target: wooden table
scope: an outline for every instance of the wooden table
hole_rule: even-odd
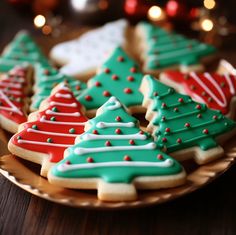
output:
[[[89,210],[67,207],[41,199],[26,192],[11,183],[0,175],[0,187],[1,191],[0,208],[0,234],[7,235],[31,234],[35,235],[42,234],[53,234],[57,235],[64,234],[69,235],[74,234],[78,234],[125,235],[154,234],[171,235],[175,234],[186,235],[202,234],[213,235],[223,234],[232,235],[236,234],[236,166],[234,166],[221,177],[209,185],[193,193],[168,203],[152,207],[132,210],[111,211],[95,210]],[[1,48],[11,39],[17,30],[23,27],[33,30],[31,22],[16,14],[1,1],[0,4],[0,20],[1,24],[0,43]],[[230,50],[223,50],[220,57],[227,58],[236,65],[236,50],[229,46]],[[54,40],[48,39],[45,45],[50,46]],[[45,39],[39,38],[42,43]]]

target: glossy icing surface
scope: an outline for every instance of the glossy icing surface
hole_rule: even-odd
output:
[[[49,96],[53,87],[54,87],[61,82],[65,81],[68,82],[68,83],[72,90],[75,97],[78,97],[82,91],[86,88],[86,84],[72,77],[59,73],[59,71],[55,69],[50,66],[42,66],[41,64],[37,64],[35,67],[35,75],[36,79],[35,86],[35,93],[33,97],[32,98],[32,106],[30,106],[34,109],[38,109],[42,101]]]
[[[147,108],[157,113],[150,121],[157,129],[154,132],[156,143],[159,148],[163,148],[170,152],[194,146],[199,146],[203,151],[217,146],[216,137],[230,131],[235,127],[235,123],[231,120],[225,117],[220,111],[216,111],[208,108],[205,104],[194,102],[189,96],[180,94],[170,87],[163,84],[151,76],[148,75],[143,78],[147,80],[149,88],[149,93],[148,97],[153,101],[152,105]]]
[[[102,107],[102,113],[89,121],[90,129],[80,136],[80,141],[73,146],[67,149],[68,153],[68,156],[56,165],[52,170],[52,174],[58,177],[67,178],[88,178],[99,177],[107,182],[116,183],[120,182],[129,183],[136,177],[141,176],[161,176],[174,175],[183,171],[182,167],[172,158],[158,150],[150,135],[140,130],[138,121],[127,113],[124,108],[115,97],[111,97]],[[101,125],[98,123],[109,123],[112,125]],[[128,123],[134,123],[131,125],[125,125]]]
[[[198,40],[189,39],[182,35],[171,32],[159,27],[145,22],[138,23],[142,31],[145,43],[147,47],[145,54],[146,68],[151,70],[160,69],[176,65],[187,65],[198,64],[201,58],[205,56],[209,55],[215,52],[215,48],[213,46],[197,41]]]
[[[43,64],[48,64],[48,60],[46,58],[43,54],[38,46],[27,32],[24,31],[17,33],[14,39],[8,44],[1,57],[0,58],[0,72],[4,72],[8,71],[16,65],[20,65],[26,63],[32,64],[33,65],[37,62],[39,62]]]
[[[81,105],[75,98],[70,90],[62,83],[56,93],[55,93],[48,98],[47,101],[49,105],[46,109],[37,113],[37,120],[32,122],[26,122],[24,125],[24,130],[16,134],[11,140],[13,144],[27,150],[48,154],[50,155],[49,161],[54,162],[60,161],[63,157],[64,150],[68,147],[73,145],[75,139],[77,135],[83,133],[84,129],[84,125],[87,119],[81,112]],[[55,106],[55,101],[57,103]],[[71,104],[76,104],[72,106]]]
[[[139,87],[141,83],[143,76],[138,67],[136,63],[119,47],[114,50],[114,51],[110,57],[103,65],[100,69],[100,72],[89,81],[88,87],[79,97],[79,101],[85,106],[87,110],[96,109],[103,105],[112,95],[118,98],[122,103],[128,107],[133,106],[137,106],[141,105],[143,97],[139,91]]]
[[[184,91],[194,99],[200,102],[204,103],[209,107],[213,109],[219,110],[225,115],[230,112],[230,106],[232,98],[236,96],[236,76],[228,74],[222,75],[215,73],[196,73],[192,72],[186,75],[179,72],[173,71],[169,71],[164,73],[166,75],[166,79],[168,79],[177,84],[181,84]]]
[[[16,66],[11,70],[0,78],[0,115],[1,115],[15,123],[19,124],[25,122],[27,119],[26,110],[26,104],[25,97],[26,99],[26,94],[25,85],[26,87],[28,82],[27,75],[27,69],[26,67],[22,67]]]

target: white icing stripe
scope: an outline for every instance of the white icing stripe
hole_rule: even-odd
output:
[[[19,91],[15,91],[6,89],[4,89],[4,93],[9,94],[17,95],[21,95],[23,94]]]
[[[17,142],[21,144],[24,143],[22,144],[27,143],[25,144],[29,143],[27,144],[43,145],[48,146],[59,147],[66,148],[74,145],[59,144],[53,143],[43,142],[35,141],[25,140],[19,139]]]
[[[47,120],[46,121],[45,116],[44,116],[40,118],[40,122],[52,124],[57,125],[72,125],[83,126],[87,123],[85,122],[65,122],[53,121]]]
[[[82,140],[91,140],[108,139],[118,139],[116,140],[126,139],[143,140],[147,139],[147,136],[143,134],[137,133],[133,134],[121,135],[123,134],[119,135],[118,134],[116,135],[103,135],[87,133],[85,135],[84,133],[81,137]]]
[[[118,122],[114,123],[102,122],[98,122],[96,125],[97,128],[101,128],[112,127],[134,127],[135,125],[136,124],[132,122],[122,123]]]
[[[47,114],[51,115],[64,116],[72,116],[77,117],[81,116],[79,112],[69,113],[59,112],[55,112],[51,110],[47,110],[46,113]]]
[[[153,56],[151,54],[150,59],[151,60],[156,60],[154,59],[163,60],[168,59],[173,57],[177,57],[186,55],[191,54],[194,52],[196,52],[201,51],[206,49],[206,45],[205,44],[201,44],[196,47],[194,47],[190,50],[187,50],[187,48],[179,50],[177,49],[178,50],[173,50],[170,52],[162,54],[158,54],[160,55],[156,56],[157,55]]]
[[[29,128],[28,127],[27,132],[31,132],[36,133],[48,135],[59,136],[73,137],[77,137],[79,135],[77,134],[70,134],[66,133],[50,132],[44,131],[32,129],[33,128]]]
[[[167,159],[164,161],[160,162],[156,162],[128,161],[109,162],[96,163],[92,163],[74,164],[62,164],[58,166],[57,165],[57,170],[63,172],[80,169],[86,169],[104,167],[161,167],[165,168],[173,166],[174,162],[172,159]]]
[[[66,94],[56,93],[55,96],[57,98],[63,98],[68,99],[72,98],[71,94]]]
[[[208,73],[206,73],[204,74],[207,79],[214,85],[220,94],[223,100],[223,102],[220,101],[215,95],[202,81],[197,75],[196,73],[192,72],[190,74],[195,81],[201,86],[202,86],[203,89],[215,100],[217,104],[223,107],[225,107],[227,106],[227,102],[226,98],[224,94],[217,83],[215,81],[211,76],[210,77]]]
[[[224,76],[228,84],[230,89],[230,92],[233,96],[235,93],[235,89],[232,81],[229,75],[227,74],[224,75]]]
[[[79,147],[75,148],[74,153],[77,154],[81,155],[89,153],[107,152],[116,151],[121,151],[126,150],[130,151],[135,150],[152,150],[156,148],[156,144],[153,142],[152,142],[145,145],[135,146],[113,146],[103,147],[91,148],[87,148]]]
[[[109,110],[114,110],[120,108],[121,106],[120,102],[113,96],[114,97],[111,97],[108,101],[109,103],[113,103],[115,104],[110,104],[110,106],[105,107]]]
[[[67,103],[59,102],[51,101],[50,104],[51,105],[65,106],[68,107],[77,107],[77,105],[74,101],[74,103]]]
[[[231,73],[235,76],[236,76],[236,70],[230,63],[225,60],[221,60],[220,62],[220,66],[221,65],[224,67]]]
[[[18,89],[22,88],[22,85],[20,83],[12,82],[6,82],[0,81],[0,86],[9,87],[18,88]]]
[[[23,113],[14,105],[4,93],[0,90],[0,97],[5,100],[6,103],[10,106],[9,111],[17,113],[21,115],[23,115]],[[0,106],[2,109],[5,108],[6,111],[8,107],[5,107]]]

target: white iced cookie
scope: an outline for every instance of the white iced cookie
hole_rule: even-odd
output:
[[[79,75],[87,75],[95,72],[98,67],[105,61],[107,57],[112,51],[112,50],[118,46],[123,46],[125,42],[125,36],[128,24],[127,20],[121,19],[116,21],[108,23],[101,27],[97,29],[88,32],[84,34],[80,37],[76,39],[69,41],[61,43],[53,47],[50,53],[51,59],[56,63],[60,65],[65,65],[59,71],[65,74],[74,76]]]

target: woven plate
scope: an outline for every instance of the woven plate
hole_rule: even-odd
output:
[[[0,132],[0,154],[2,155],[0,158],[0,172],[9,180],[21,188],[35,195],[47,200],[74,207],[94,208],[107,209],[119,209],[143,207],[145,206],[158,204],[169,201],[194,191],[202,187],[218,177],[228,169],[235,162],[236,156],[235,138],[228,142],[225,148],[225,154],[224,158],[202,166],[197,165],[191,161],[183,163],[188,174],[187,183],[183,186],[170,189],[139,191],[139,196],[138,200],[131,202],[121,202],[113,203],[98,201],[95,190],[76,190],[66,189],[52,185],[44,178],[39,175],[40,169],[39,165],[34,164],[21,159],[7,153],[7,142],[8,138],[5,133]]]

